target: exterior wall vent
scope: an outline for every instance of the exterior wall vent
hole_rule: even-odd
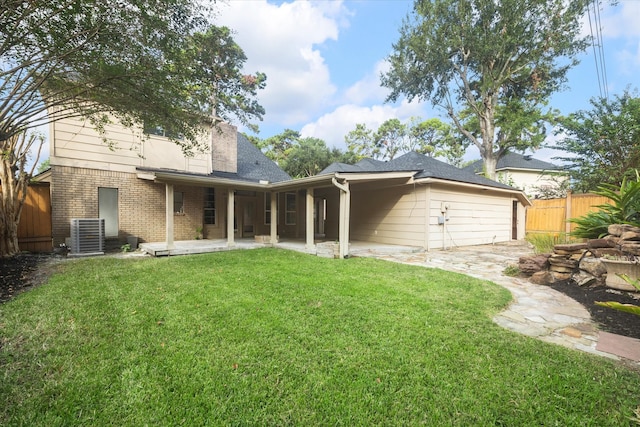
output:
[[[71,247],[70,254],[81,255],[91,255],[104,254],[105,223],[104,219],[77,219],[71,219]]]

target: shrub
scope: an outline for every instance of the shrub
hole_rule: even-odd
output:
[[[631,181],[624,178],[619,188],[610,184],[604,184],[599,187],[595,194],[609,198],[612,202],[596,206],[599,210],[590,212],[578,218],[568,220],[578,226],[569,234],[574,237],[591,239],[596,238],[600,238],[608,233],[608,226],[614,224],[628,224],[640,227],[640,176],[636,170],[636,181]]]
[[[555,245],[563,243],[568,243],[570,239],[568,237],[566,233],[529,233],[525,236],[525,240],[534,246],[534,252],[537,254],[552,253]]]

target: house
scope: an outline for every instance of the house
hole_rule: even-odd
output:
[[[225,240],[227,246],[235,246],[239,239],[260,237],[260,241],[273,245],[289,240],[304,242],[307,252],[316,253],[318,241],[338,242],[339,257],[348,256],[350,241],[408,245],[432,249],[506,241],[524,236],[524,208],[530,204],[523,192],[507,185],[495,182],[416,153],[409,153],[387,163],[366,159],[355,165],[333,164],[316,176],[293,180],[231,126],[223,123],[220,132],[213,128],[204,136],[208,149],[189,156],[162,134],[162,128],[152,134],[111,124],[106,129],[110,144],[85,120],[67,119],[50,124],[50,169],[47,179],[51,186],[53,237],[55,245],[68,241],[73,218],[105,218],[105,237],[116,243],[135,235],[142,242],[161,242],[164,249],[158,253],[171,253],[176,241],[199,238]]]
[[[545,161],[534,159],[531,155],[514,153],[508,153],[498,161],[496,168],[497,177],[498,181],[511,185],[522,190],[530,197],[538,198],[544,193],[555,189],[559,189],[568,178],[568,176],[561,167]],[[483,170],[483,164],[482,160],[478,160],[463,169],[471,171],[477,174],[482,174]]]

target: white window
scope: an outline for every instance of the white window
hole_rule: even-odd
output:
[[[179,214],[183,214],[184,212],[184,193],[182,192],[174,192],[174,213]]]
[[[271,223],[271,193],[265,193],[264,202],[264,224],[266,225],[270,225]]]
[[[216,213],[215,192],[215,188],[205,188],[204,203],[204,223],[208,225],[216,225]]]

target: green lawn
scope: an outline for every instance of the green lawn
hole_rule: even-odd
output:
[[[490,318],[510,301],[510,293],[497,285],[452,273],[367,259],[329,260],[287,251],[265,249],[192,256],[150,259],[96,258],[65,262],[49,283],[0,306],[0,425],[153,425],[400,425],[611,426],[629,425],[640,402],[640,375],[609,361],[531,339],[500,328]]]

